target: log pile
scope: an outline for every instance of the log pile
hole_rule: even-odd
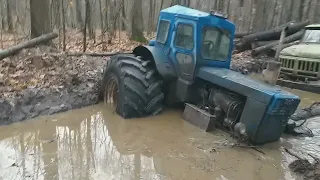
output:
[[[251,50],[252,56],[256,56],[262,54],[266,54],[270,56],[274,56],[276,48],[279,43],[279,40],[282,30],[287,27],[287,36],[284,40],[284,44],[283,48],[285,48],[298,43],[302,37],[304,33],[304,27],[310,22],[306,21],[296,23],[292,22],[286,23],[272,29],[265,31],[261,32],[249,33],[236,33],[235,37],[238,38],[235,42],[235,53],[239,53],[247,50]]]

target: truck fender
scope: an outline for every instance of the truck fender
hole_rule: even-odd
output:
[[[161,76],[165,79],[171,79],[177,77],[177,74],[174,66],[171,60],[163,51],[161,48],[157,48],[153,46],[147,46],[141,45],[134,48],[133,53],[134,55],[143,57],[144,59],[152,61],[155,65],[157,70]]]

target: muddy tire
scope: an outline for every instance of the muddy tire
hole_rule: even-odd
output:
[[[162,86],[163,82],[160,77],[151,61],[144,60],[140,57],[129,55],[118,55],[113,57],[108,61],[103,74],[102,85],[102,95],[106,103],[110,103],[110,98],[113,99],[114,109],[118,115],[126,119],[151,116],[159,114],[163,108],[164,94],[162,90]],[[110,95],[110,82],[114,82],[113,84],[116,84],[116,89],[112,84],[111,96]]]

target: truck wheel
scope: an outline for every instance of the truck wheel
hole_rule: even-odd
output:
[[[102,91],[105,103],[112,106],[118,115],[126,119],[143,117],[157,115],[162,111],[163,107],[164,94],[162,90],[162,86],[163,82],[150,61],[143,60],[139,57],[127,55],[118,55],[113,57],[108,61],[103,74],[102,85]]]

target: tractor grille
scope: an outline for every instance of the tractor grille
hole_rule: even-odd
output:
[[[297,77],[303,78],[307,78],[311,80],[319,80],[320,78],[320,60],[310,59],[307,58],[293,59],[286,57],[282,57],[284,58],[280,58],[280,60],[282,64],[281,73]]]

